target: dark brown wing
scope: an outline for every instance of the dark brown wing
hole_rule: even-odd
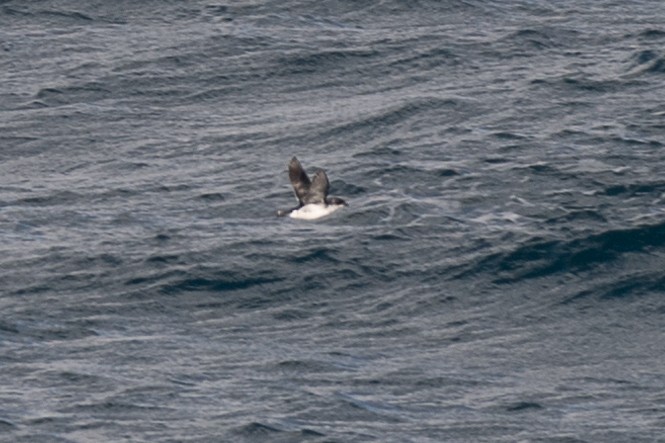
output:
[[[305,204],[305,201],[310,188],[311,183],[309,178],[303,168],[298,159],[294,156],[289,164],[289,177],[296,196],[301,206]]]
[[[325,203],[329,188],[329,181],[327,175],[324,170],[320,170],[316,172],[316,173],[310,184],[309,189],[303,201],[304,204],[321,204]]]

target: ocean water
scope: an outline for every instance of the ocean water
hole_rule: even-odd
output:
[[[152,1],[0,0],[0,442],[664,442],[665,431],[665,5],[658,1],[525,0],[221,1]],[[316,222],[275,217],[275,211],[295,205],[285,165],[295,154],[310,173],[325,168],[331,181],[331,194],[346,199],[350,206]]]

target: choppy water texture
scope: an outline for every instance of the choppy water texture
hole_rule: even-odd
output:
[[[611,442],[662,442],[665,423],[665,200],[665,6],[659,1],[400,1],[131,1],[1,0],[0,15],[0,440],[10,442]],[[311,172],[325,167],[331,180],[331,193],[348,200],[351,206],[315,223],[274,217],[274,210],[294,205],[285,165],[295,154]]]

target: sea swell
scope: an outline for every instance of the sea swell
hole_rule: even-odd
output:
[[[332,2],[312,4],[300,1],[216,4],[206,0],[143,2],[0,1],[0,197],[0,362],[5,383],[0,386],[0,441],[311,441],[658,441],[662,433],[663,342],[665,227],[663,168],[663,10],[657,2],[498,2],[493,0]],[[296,204],[286,165],[296,155],[311,175],[324,168],[330,180],[330,195],[345,198],[349,206],[313,223],[274,215]]]

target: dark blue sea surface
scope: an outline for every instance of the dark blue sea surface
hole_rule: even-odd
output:
[[[659,1],[526,0],[214,1],[0,0],[0,442],[43,442],[665,442],[665,5]],[[275,211],[295,205],[286,165],[295,154],[311,174],[323,167],[330,177],[331,194],[346,199],[350,206],[316,222],[275,217]]]

